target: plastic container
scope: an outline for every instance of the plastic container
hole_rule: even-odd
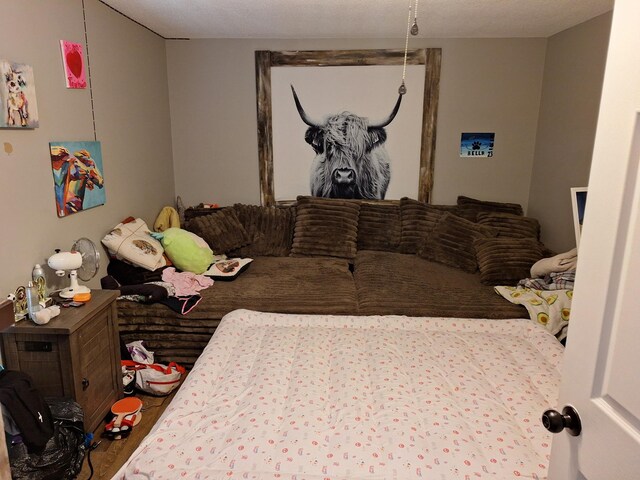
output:
[[[40,264],[36,264],[32,272],[32,278],[33,282],[37,289],[39,297],[41,301],[46,299],[48,294],[46,282],[46,278],[44,270]]]
[[[39,305],[39,300],[37,288],[34,284],[33,281],[29,281],[26,290],[27,310],[30,318],[35,321],[35,313],[43,308]]]

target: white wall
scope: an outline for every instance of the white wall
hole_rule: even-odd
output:
[[[461,194],[492,200],[516,202],[527,207],[543,72],[546,40],[538,38],[512,39],[438,39],[413,41],[411,48],[441,47],[443,54],[436,148],[433,203],[454,203],[457,196]],[[254,50],[350,49],[402,48],[404,40],[224,40],[167,41],[167,55],[176,193],[189,205],[204,202],[226,204],[260,203],[257,138]],[[496,132],[495,157],[470,160],[459,156],[460,133],[473,132]]]
[[[49,141],[94,140],[90,90],[69,90],[65,88],[59,41],[63,39],[85,44],[82,0],[2,0],[2,21],[0,32],[0,58],[31,65],[34,69],[40,126],[33,130],[0,130],[0,197],[3,230],[0,242],[0,298],[29,281],[34,263],[44,263],[55,248],[69,249],[75,239],[85,236],[94,241],[102,252],[100,240],[108,230],[126,216],[139,216],[152,223],[161,206],[174,203],[173,172],[167,84],[165,40],[123,17],[96,0],[85,0],[89,48],[97,138],[102,144],[106,198],[107,204],[60,219],[56,214],[52,174],[48,146]],[[96,286],[105,269],[107,259],[103,259],[101,271],[90,284]],[[8,155],[2,146],[9,143],[14,151]]]
[[[576,246],[570,195],[570,187],[586,187],[589,175],[612,16],[610,12],[559,33],[549,38],[546,57],[534,165],[531,180],[528,215],[536,218],[541,222],[542,239],[547,246],[559,252],[570,250]]]

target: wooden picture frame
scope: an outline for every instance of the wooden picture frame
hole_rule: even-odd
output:
[[[276,202],[274,191],[272,110],[271,97],[271,68],[279,66],[299,67],[379,65],[403,65],[404,50],[339,50],[337,51],[255,51],[257,103],[258,146],[261,204],[266,207],[285,202]],[[433,179],[437,117],[442,50],[438,48],[408,50],[407,65],[425,65],[425,75],[419,175],[419,189],[418,200],[429,203],[433,187]]]

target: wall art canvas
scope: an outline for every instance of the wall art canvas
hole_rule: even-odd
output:
[[[49,146],[54,183],[56,210],[59,217],[64,217],[105,203],[105,191],[103,173],[103,165],[100,142],[90,141],[86,142],[51,142]]]
[[[286,67],[273,68],[271,72],[272,85],[273,153],[274,183],[276,201],[294,199],[300,194],[334,198],[360,198],[378,200],[397,200],[404,196],[414,198],[418,196],[425,69],[424,65],[408,65],[406,82],[408,90],[399,103],[398,87],[401,80],[402,67],[394,65],[290,68]]]
[[[298,195],[393,201],[407,195],[429,203],[433,185],[438,96],[442,50],[433,48],[409,50],[406,54],[406,95],[399,96],[405,52],[401,50],[352,50],[256,51],[256,71],[258,134],[261,203],[267,206],[292,203]]]
[[[32,67],[26,64],[0,60],[0,77],[1,81],[0,88],[0,128],[37,128],[39,125],[34,76]]]
[[[492,157],[494,153],[494,143],[495,133],[461,133],[460,153],[460,157]]]
[[[60,40],[65,77],[66,87],[72,89],[84,89],[87,85],[85,69],[85,64],[83,54],[83,48],[81,44],[62,40]]]

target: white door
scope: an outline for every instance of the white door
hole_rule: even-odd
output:
[[[616,0],[593,157],[583,231],[581,237],[576,279],[560,397],[559,409],[568,404],[575,407],[583,423],[580,436],[571,436],[565,431],[554,435],[549,473],[549,480],[640,480],[640,145],[640,0]]]

